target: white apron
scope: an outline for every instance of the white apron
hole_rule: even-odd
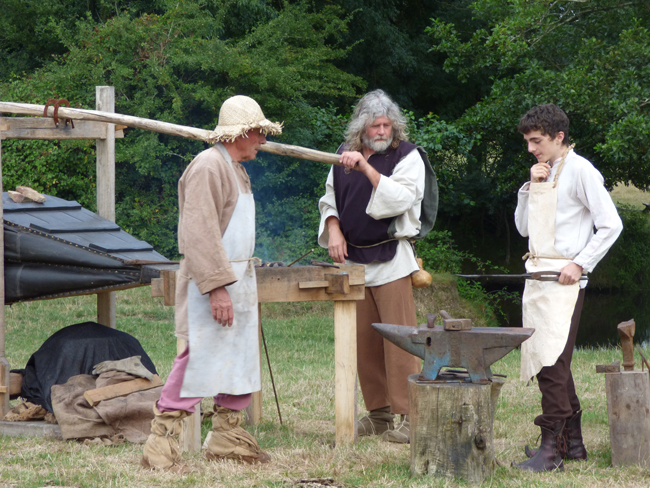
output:
[[[521,355],[520,380],[529,381],[544,367],[554,365],[565,347],[570,329],[571,320],[580,288],[579,282],[572,285],[563,285],[556,281],[545,282],[534,280],[526,280],[523,298],[523,327],[535,329],[535,333],[521,345]],[[557,204],[557,183],[566,155],[564,155],[553,182],[530,183],[528,210],[529,252],[524,258],[528,257],[525,265],[527,272],[544,271],[558,271],[573,261],[558,253],[554,246],[555,238],[555,219]]]
[[[235,283],[226,287],[233,303],[234,319],[231,327],[225,327],[215,321],[212,315],[208,294],[202,295],[194,281],[190,281],[188,289],[188,324],[190,353],[181,391],[181,397],[200,397],[213,396],[219,393],[239,395],[261,390],[257,287],[254,265],[252,259],[255,243],[255,207],[253,195],[242,192],[237,179],[239,195],[232,217],[222,239],[223,245],[237,279]]]

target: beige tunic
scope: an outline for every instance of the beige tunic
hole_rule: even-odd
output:
[[[237,182],[224,156],[227,152],[224,145],[218,144],[202,152],[193,160],[185,171],[178,184],[179,202],[179,219],[178,232],[179,252],[183,255],[177,280],[176,297],[176,336],[182,339],[188,340],[187,313],[187,298],[189,279],[193,279],[201,293],[205,294],[216,288],[234,283],[236,278],[222,245],[222,237],[229,223],[238,198]],[[242,192],[251,193],[250,180],[242,164],[232,161]]]

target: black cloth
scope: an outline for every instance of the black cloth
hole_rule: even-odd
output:
[[[90,375],[95,365],[103,361],[123,359],[134,356],[141,356],[141,362],[152,374],[157,374],[155,366],[136,338],[126,333],[92,322],[85,322],[65,327],[48,338],[39,349],[30,358],[24,370],[15,370],[23,375],[21,395],[25,400],[40,405],[52,413],[51,390],[52,385],[64,384],[73,376],[84,374]]]
[[[558,423],[568,419],[581,409],[580,403],[576,392],[571,370],[571,363],[580,320],[581,313],[584,301],[585,287],[579,293],[571,321],[570,330],[565,347],[554,366],[543,367],[537,375],[538,384],[542,395],[542,415],[537,416],[534,422],[537,426],[553,429]]]
[[[358,171],[345,172],[345,168],[336,165],[333,169],[335,196],[341,230],[348,244],[348,259],[357,263],[366,264],[373,262],[387,262],[394,258],[398,244],[397,240],[390,240],[389,229],[395,218],[373,219],[366,213],[366,209],[372,195],[373,185],[365,175]],[[368,158],[368,163],[381,174],[388,177],[392,174],[396,164],[418,146],[402,140],[396,149],[390,148],[385,152],[375,153]],[[342,146],[338,152],[343,152],[346,148]]]

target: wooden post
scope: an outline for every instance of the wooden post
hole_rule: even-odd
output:
[[[10,407],[9,401],[10,397],[9,387],[10,383],[9,374],[10,376],[10,366],[8,361],[5,356],[5,313],[4,299],[5,295],[4,280],[4,259],[0,259],[0,353],[0,418],[4,416],[9,411]],[[0,196],[2,193],[2,136],[0,132]],[[0,253],[4,257],[4,229],[0,234]],[[0,220],[2,220],[3,212],[2,200],[0,197]]]
[[[256,425],[260,422],[262,415],[262,390],[252,393],[252,398],[250,403],[246,410],[245,422],[249,425]],[[262,325],[261,307],[261,303],[258,302],[258,331],[260,354],[260,371],[261,367],[263,350],[261,329]]]
[[[648,371],[624,371],[606,374],[606,390],[612,461],[613,466],[636,464],[645,466],[650,465],[650,384]]]
[[[356,442],[356,431],[355,427],[356,413],[357,338],[356,333],[356,301],[346,301],[336,300],[334,304],[335,359],[335,418],[336,432],[335,437],[336,445],[351,444]]]
[[[115,223],[115,135],[114,124],[107,124],[106,133],[106,139],[96,139],[96,156],[97,160],[96,167],[97,209],[98,215]],[[116,329],[116,297],[115,292],[97,293],[97,322]],[[96,86],[96,108],[101,111],[115,113],[115,99],[114,86]]]
[[[452,383],[440,383],[418,382],[418,374],[408,377],[411,443],[411,476],[417,476],[427,474],[439,477],[461,479],[473,484],[480,484],[494,472],[493,426],[494,412],[493,402],[496,403],[492,384]],[[502,382],[495,386],[500,389]]]

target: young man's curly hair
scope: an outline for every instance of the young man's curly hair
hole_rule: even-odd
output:
[[[543,104],[535,107],[531,109],[519,120],[518,131],[525,135],[532,131],[539,131],[544,135],[549,135],[553,140],[560,131],[564,133],[563,145],[568,145],[569,137],[569,119],[565,112],[554,104]]]

